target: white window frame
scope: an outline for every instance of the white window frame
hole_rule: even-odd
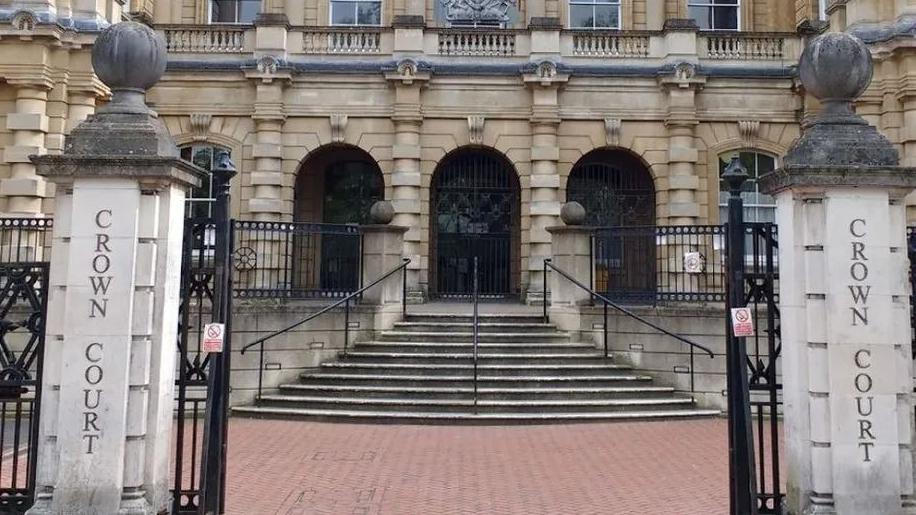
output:
[[[250,25],[254,22],[248,22],[236,21],[232,22],[224,21],[213,21],[212,17],[213,11],[213,0],[208,0],[207,5],[207,23],[213,25],[240,25],[245,26]],[[240,11],[242,0],[235,1],[236,7],[236,12],[235,19],[238,20],[240,16]],[[244,0],[248,2],[252,0]]]
[[[568,16],[568,25],[571,30],[621,30],[622,22],[622,15],[621,8],[622,0],[612,0],[599,3],[594,0],[590,1],[580,0],[570,0],[567,2]],[[593,7],[593,13],[595,6],[602,5],[616,6],[617,10],[617,23],[616,27],[581,27],[573,26],[572,22],[573,18],[572,15],[573,5],[585,5]],[[595,17],[593,15],[593,22],[595,21]]]
[[[708,7],[712,8],[717,7],[733,7],[737,9],[737,28],[733,29],[726,29],[713,27],[708,29],[701,29],[701,31],[708,32],[738,32],[743,30],[742,21],[742,0],[735,0],[735,4],[719,4],[713,3],[713,0],[686,0],[689,15],[690,7]]]
[[[824,21],[828,19],[826,12],[827,3],[831,0],[817,0],[818,2],[819,16],[819,20]]]
[[[382,27],[384,20],[384,6],[382,0],[329,0],[328,5],[328,25],[332,27]],[[360,3],[379,3],[379,24],[360,24],[358,21],[358,9],[356,5]],[[333,21],[333,2],[344,3],[349,3],[353,4],[354,11],[354,24],[335,24]]]
[[[768,152],[756,149],[743,149],[721,152],[717,157],[717,166],[722,159],[722,156],[733,154],[750,153],[754,154],[755,174],[760,169],[759,162],[759,156],[765,156],[773,159],[775,169],[779,167],[778,157]],[[774,197],[772,204],[751,203],[745,202],[744,207],[746,210],[750,208],[754,209],[755,214],[761,210],[775,211],[776,206]],[[727,198],[723,203],[723,193],[730,193],[721,189],[721,174],[718,170],[718,165],[717,170],[719,185],[719,200],[718,204],[720,212],[720,218],[723,209],[727,210]],[[755,189],[753,193],[760,195],[759,186],[759,175],[752,179],[755,184]],[[755,215],[755,220],[745,220],[755,222],[760,217]],[[728,220],[720,220],[720,223],[724,223]]]

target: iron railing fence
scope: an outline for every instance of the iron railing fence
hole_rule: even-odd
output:
[[[237,298],[279,298],[286,299],[341,298],[360,288],[362,281],[361,271],[362,239],[358,225],[281,222],[270,222],[234,220],[232,226],[234,244],[232,256],[233,278],[233,295]]]
[[[693,226],[638,226],[598,227],[593,230],[591,244],[592,277],[591,284],[596,291],[616,302],[634,305],[653,305],[661,303],[690,302],[724,302],[727,294],[726,283],[726,234],[724,225],[697,225]],[[765,267],[766,251],[760,231],[770,231],[771,223],[746,223],[746,273],[753,273]]]
[[[50,254],[53,224],[53,218],[44,218],[6,217],[0,219],[0,263],[41,263],[50,261]]]

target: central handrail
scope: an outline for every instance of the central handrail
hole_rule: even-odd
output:
[[[402,314],[406,314],[406,267],[411,262],[410,258],[403,258],[402,263],[371,282],[357,291],[353,292],[303,319],[282,329],[256,340],[242,347],[240,354],[244,354],[250,348],[256,345],[260,345],[260,356],[258,384],[258,398],[260,399],[262,391],[262,384],[264,352],[264,343],[269,340],[304,324],[344,304],[345,308],[344,341],[344,348],[343,353],[345,357],[348,351],[349,329],[349,306],[351,300],[362,295],[366,291],[398,272],[403,270],[404,276],[402,283]]]
[[[478,269],[478,259],[475,255],[473,266],[473,381],[474,409],[476,414],[478,402],[478,353],[479,331],[479,314],[478,310],[479,296]]]
[[[549,267],[580,288],[588,292],[594,297],[604,302],[605,316],[604,330],[605,334],[605,354],[607,357],[607,306],[610,306],[622,313],[679,341],[706,352],[710,358],[714,358],[715,354],[707,347],[667,330],[648,320],[617,304],[606,297],[586,286],[566,272],[552,264],[551,259],[548,258],[544,260],[545,271]]]

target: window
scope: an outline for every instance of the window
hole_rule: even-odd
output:
[[[740,156],[740,161],[746,169],[749,177],[743,186],[741,196],[744,202],[744,217],[746,222],[775,222],[775,199],[771,196],[759,192],[758,178],[776,168],[776,157],[752,151],[741,151]],[[728,209],[727,204],[730,195],[728,185],[720,179],[719,205],[720,209],[720,223],[726,223],[728,218]],[[737,152],[730,152],[719,155],[719,174],[721,175]]]
[[[708,30],[735,31],[740,29],[739,18],[740,20],[740,0],[688,0],[688,13],[689,17],[695,20],[701,30]]]
[[[212,175],[208,174],[202,181],[201,186],[191,190],[186,199],[186,217],[199,218],[207,218],[212,216],[212,210],[215,200],[215,194],[213,190]],[[180,157],[210,172],[213,168],[217,152],[225,149],[206,144],[186,146],[180,149]]]
[[[819,20],[824,21],[828,19],[826,12],[826,7],[829,0],[814,0],[818,2],[819,12]]]
[[[578,29],[619,29],[620,25],[620,0],[570,0],[570,27]]]
[[[210,23],[252,24],[261,7],[261,0],[210,0]]]
[[[331,25],[368,26],[377,26],[381,24],[381,0],[331,0],[330,7]]]

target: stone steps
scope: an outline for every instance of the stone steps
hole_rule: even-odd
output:
[[[590,343],[572,342],[570,335],[544,323],[538,315],[482,315],[479,335],[477,397],[475,403],[472,319],[469,315],[411,314],[391,330],[380,333],[374,340],[353,345],[348,353],[301,374],[298,383],[280,385],[276,392],[264,393],[255,406],[234,408],[234,413],[244,416],[405,422],[410,423],[537,423],[569,421],[648,419],[718,415],[718,411],[697,409],[693,399],[669,387],[654,385],[652,377],[613,360]]]

